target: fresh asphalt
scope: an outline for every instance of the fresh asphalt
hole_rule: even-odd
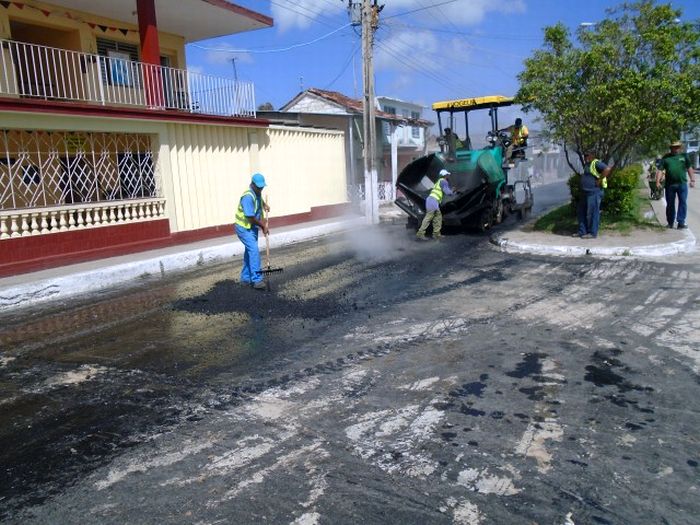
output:
[[[454,234],[437,243],[417,243],[400,222],[321,237],[274,250],[274,264],[285,270],[272,278],[270,294],[237,285],[239,263],[228,262],[114,291],[4,314],[0,330],[0,401],[4,420],[0,432],[0,520],[4,523],[453,523],[464,524],[601,523],[693,523],[700,512],[697,481],[700,456],[698,404],[700,272],[695,261],[545,257],[503,253],[478,234]]]

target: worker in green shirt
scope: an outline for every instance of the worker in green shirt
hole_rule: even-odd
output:
[[[676,140],[670,144],[670,151],[662,158],[656,174],[656,183],[659,188],[663,172],[665,172],[665,191],[667,228],[673,228],[676,221],[678,230],[687,228],[686,220],[687,210],[688,181],[691,188],[695,186],[694,172],[688,154],[681,152],[682,143]],[[676,198],[678,202],[678,208],[676,214]]]

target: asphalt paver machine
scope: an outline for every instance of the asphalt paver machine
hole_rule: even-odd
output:
[[[534,201],[529,177],[521,180],[509,180],[508,174],[514,166],[510,159],[503,159],[510,142],[510,134],[498,128],[498,108],[513,105],[513,98],[501,96],[487,96],[482,97],[436,102],[431,106],[437,114],[439,130],[446,128],[454,131],[456,118],[463,113],[466,132],[464,141],[459,141],[455,134],[443,134],[439,138],[440,151],[419,158],[406,166],[398,176],[396,205],[408,214],[408,227],[418,227],[425,213],[425,201],[443,168],[451,173],[450,181],[457,194],[452,196],[445,196],[441,205],[444,225],[474,228],[484,232],[513,213],[522,219],[531,211]],[[473,149],[469,133],[469,112],[488,109],[491,126],[486,138],[487,144],[483,149]],[[514,163],[525,161],[524,151],[513,151]]]

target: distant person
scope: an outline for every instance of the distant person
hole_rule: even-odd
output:
[[[596,238],[598,234],[600,219],[600,206],[602,201],[604,189],[607,187],[607,179],[611,171],[611,167],[596,158],[592,151],[587,151],[584,155],[584,171],[581,177],[580,187],[581,195],[578,204],[578,231],[577,235],[581,238]]]
[[[670,151],[660,161],[656,175],[656,184],[660,189],[662,176],[665,171],[665,182],[666,216],[668,228],[673,228],[676,221],[678,230],[687,228],[686,220],[687,210],[688,180],[691,188],[695,186],[694,172],[688,154],[681,152],[682,142],[675,141],[670,144]],[[676,214],[676,198],[678,202],[678,208]]]
[[[516,118],[514,124],[502,130],[511,133],[511,144],[507,147],[505,157],[504,156],[505,161],[509,163],[513,158],[514,152],[517,148],[516,154],[524,158],[524,153],[523,148],[527,147],[527,142],[529,135],[529,130],[523,123],[521,118]]]
[[[269,213],[269,208],[262,198],[262,191],[266,184],[264,177],[261,173],[257,173],[252,176],[250,185],[240,198],[235,220],[235,230],[238,237],[245,247],[243,262],[240,278],[241,284],[247,284],[258,290],[266,290],[263,275],[260,271],[261,267],[258,246],[258,228],[262,228],[263,234],[268,235],[268,228],[262,220],[263,213]]]
[[[420,240],[426,240],[426,232],[431,223],[433,228],[433,238],[438,241],[441,237],[442,219],[442,214],[440,207],[444,195],[452,195],[455,193],[449,183],[450,171],[443,169],[439,171],[438,180],[434,185],[429,195],[426,199],[426,204],[425,206],[426,212],[421,225],[415,236]]]
[[[454,157],[456,150],[463,148],[463,144],[456,133],[454,133],[449,127],[444,129],[444,138],[447,145],[448,151],[449,156]]]

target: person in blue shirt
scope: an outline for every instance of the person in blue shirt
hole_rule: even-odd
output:
[[[263,213],[269,213],[269,208],[262,198],[262,191],[266,184],[263,174],[257,173],[252,176],[249,187],[240,198],[235,220],[235,230],[238,237],[245,247],[242,270],[240,276],[241,283],[251,285],[258,290],[266,290],[263,280],[263,276],[260,272],[260,256],[258,248],[258,228],[262,229],[264,235],[270,233],[263,219]]]
[[[584,171],[581,177],[580,182],[581,195],[578,205],[578,222],[579,226],[577,235],[581,238],[596,238],[598,234],[600,219],[600,206],[602,201],[604,189],[607,187],[607,178],[611,172],[611,167],[596,158],[593,152],[587,151],[584,155]]]
[[[438,175],[438,179],[431,190],[429,195],[426,199],[426,204],[425,206],[426,212],[421,225],[416,235],[418,240],[426,240],[426,230],[432,222],[433,229],[433,238],[438,241],[441,237],[442,219],[442,214],[440,207],[444,195],[453,195],[453,191],[448,180],[451,174],[447,169],[441,169]]]

